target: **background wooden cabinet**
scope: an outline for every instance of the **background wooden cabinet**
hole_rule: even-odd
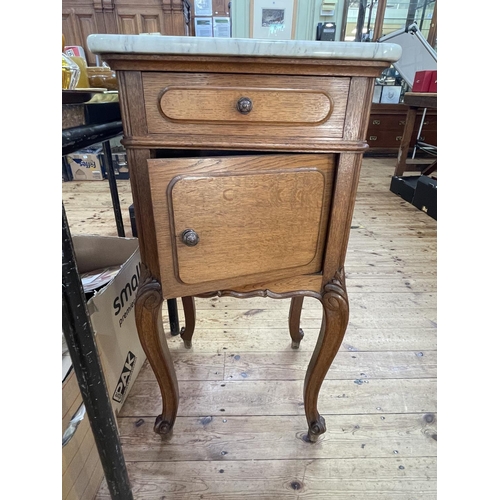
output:
[[[397,155],[403,134],[408,106],[404,104],[381,104],[373,103],[371,108],[369,124],[366,138],[370,148],[366,155]],[[420,137],[422,141],[437,146],[437,111],[428,108]],[[411,140],[411,152],[417,138],[418,132],[420,126],[422,114],[422,109],[417,113],[417,117]]]
[[[192,15],[191,2],[186,0],[62,0],[62,30],[66,40],[66,45],[75,45],[82,46],[85,51],[88,65],[95,65],[95,56],[87,49],[86,42],[88,35],[97,33],[114,34],[160,33],[166,35],[186,36],[192,34]]]

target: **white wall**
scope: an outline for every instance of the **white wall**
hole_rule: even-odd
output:
[[[337,23],[336,40],[339,40],[342,18],[342,11],[345,0],[338,0],[334,16],[321,16],[321,6],[322,0],[296,0],[297,6],[295,24],[295,39],[300,40],[315,40],[316,36],[316,28],[318,23],[330,21]],[[233,29],[232,30],[232,36],[239,38],[248,38],[250,33],[250,0],[232,0],[231,5]]]

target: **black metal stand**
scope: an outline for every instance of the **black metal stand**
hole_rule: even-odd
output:
[[[133,500],[128,475],[114,416],[96,346],[85,297],[77,268],[69,226],[63,204],[62,231],[62,247],[63,251],[62,280],[63,332],[93,434],[112,500]],[[121,120],[110,123],[69,128],[62,131],[62,156],[66,155],[83,148],[99,142],[103,142],[104,164],[107,172],[118,235],[124,237],[125,235],[109,140],[121,134],[123,130]]]
[[[178,313],[177,303],[176,299],[167,299],[167,304],[171,334],[173,336],[180,334],[179,324]]]
[[[77,268],[69,226],[63,204],[62,231],[63,239],[62,244],[63,252],[62,275],[63,292],[62,296],[63,316],[63,332],[94,437],[112,500],[133,500],[129,479],[113,412],[94,339],[94,335],[87,309],[86,301]],[[99,142],[103,143],[103,158],[109,184],[118,235],[123,238],[125,234],[109,139],[122,133],[122,121],[78,127],[62,130],[62,156],[66,155],[83,148]],[[179,334],[177,306],[175,299],[171,299],[168,303],[169,317],[172,335]]]
[[[99,142],[103,144],[103,160],[107,175],[118,234],[121,237],[125,237],[125,233],[118,192],[112,160],[112,155],[109,140],[123,133],[122,121],[115,121],[109,123],[94,125],[87,125],[66,129],[62,131],[62,155],[64,156]]]
[[[62,252],[63,256],[62,267],[62,298],[63,332],[78,382],[105,475],[112,500],[133,500],[127,471],[114,416],[94,339],[94,334],[88,312],[84,293],[77,268],[71,236],[65,210],[63,205],[62,210]]]
[[[115,174],[113,166],[111,148],[108,140],[103,142],[103,160],[108,179],[114,212],[115,219],[117,228],[118,236],[125,237],[125,233],[118,192]]]
[[[64,156],[89,146],[112,138],[119,135],[123,132],[123,127],[121,121],[110,122],[110,123],[94,125],[87,125],[65,129],[62,132],[62,155]]]

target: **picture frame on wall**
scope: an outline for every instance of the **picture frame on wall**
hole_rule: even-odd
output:
[[[387,86],[382,86],[382,90],[380,99],[380,103],[391,104],[397,104],[400,102],[402,87],[394,85],[385,85]]]
[[[250,24],[250,38],[266,39],[287,40],[294,39],[295,35],[296,7],[296,0],[251,0],[250,11],[251,15]]]
[[[212,0],[195,0],[194,3],[195,16],[212,16]]]

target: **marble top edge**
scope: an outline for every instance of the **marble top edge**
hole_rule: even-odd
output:
[[[182,36],[146,35],[93,34],[88,36],[87,43],[89,50],[95,54],[109,53],[124,54],[216,55],[266,57],[283,57],[304,58],[374,60],[392,62],[398,61],[402,54],[402,49],[399,45],[391,43],[365,42],[342,42],[320,41],[258,39],[234,38],[213,38]]]

